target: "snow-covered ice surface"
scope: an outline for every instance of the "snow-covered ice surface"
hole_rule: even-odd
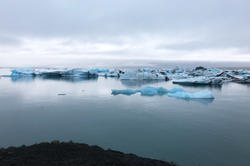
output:
[[[178,98],[183,99],[213,99],[214,97],[210,91],[206,90],[195,92],[188,92],[184,90],[181,88],[174,88],[170,90],[168,90],[162,87],[154,87],[148,86],[143,88],[134,90],[130,89],[121,90],[117,90],[113,89],[112,92],[113,95],[123,94],[124,95],[132,95],[138,93],[139,93],[143,96],[148,96],[163,95],[167,95],[170,97]]]
[[[166,79],[166,75],[165,75],[159,71],[158,70],[142,69],[129,69],[131,70],[126,70],[124,73],[120,74],[120,79],[123,80],[164,80]]]

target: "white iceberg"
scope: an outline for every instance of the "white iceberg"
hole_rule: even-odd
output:
[[[192,77],[184,79],[174,80],[173,81],[174,84],[191,85],[221,85],[223,83],[224,79],[222,78],[212,77],[208,77],[200,76],[198,77]]]
[[[164,80],[166,79],[166,75],[164,75],[161,73],[154,70],[144,69],[134,70],[136,69],[129,69],[131,70],[126,70],[125,72],[120,74],[120,79],[123,80]]]

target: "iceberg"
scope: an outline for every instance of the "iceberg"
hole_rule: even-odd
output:
[[[191,85],[222,85],[223,81],[224,81],[223,78],[209,77],[200,76],[198,77],[193,77],[184,79],[174,80],[173,81],[174,84]]]
[[[154,87],[148,86],[143,88],[135,90],[131,89],[119,90],[112,90],[112,95],[117,95],[121,94],[126,95],[132,95],[140,92],[141,96],[148,96],[163,95],[167,95],[170,97],[178,98],[183,99],[214,99],[214,97],[210,91],[206,90],[201,91],[197,92],[189,92],[185,91],[181,88],[174,88],[170,90],[168,90],[162,87]]]
[[[164,80],[168,79],[167,76],[162,73],[155,71],[157,70],[141,69],[138,70],[132,69],[128,70],[124,71],[126,72],[120,74],[120,79],[123,80]]]
[[[21,68],[17,68],[12,70],[11,76],[15,76],[13,77],[18,76],[35,76],[35,69],[30,67],[25,67]]]
[[[162,95],[166,94],[168,91],[168,90],[162,87],[154,87],[149,86],[142,88],[140,90],[136,90],[141,93],[142,96],[149,96]]]
[[[93,70],[91,71],[92,70],[77,69],[71,69],[73,70],[69,70],[61,73],[62,77],[76,77],[87,78],[91,78],[98,77],[98,72]]]
[[[92,69],[88,70],[91,72],[102,73],[108,73],[109,71],[109,69],[105,69],[95,68],[96,69]]]
[[[48,69],[44,69],[42,70],[37,70],[35,74],[35,76],[39,77],[48,78],[58,78],[62,77],[62,73],[66,71],[62,70],[58,70]]]
[[[108,77],[119,77],[121,75],[119,73],[115,71],[110,71],[112,72],[105,73],[105,75],[103,76]]]
[[[98,76],[113,77],[119,78],[124,84],[135,85],[145,84],[149,81],[168,81],[169,79],[173,80],[173,84],[190,85],[217,85],[221,86],[223,83],[227,82],[246,83],[250,83],[250,71],[246,70],[226,70],[214,68],[207,68],[200,66],[192,69],[182,69],[177,67],[172,70],[170,69],[155,69],[149,68],[133,69],[129,69],[125,70],[117,69],[112,70],[99,68],[85,69],[78,68],[74,69],[70,69],[64,68],[65,69],[45,68],[44,69],[38,68],[27,67],[12,69],[10,77],[31,77],[54,78],[71,78],[76,77],[81,79],[90,78],[97,78]]]
[[[11,77],[18,77],[16,76],[22,77],[31,76],[35,77],[52,78],[72,77],[87,78],[94,78],[98,77],[98,71],[94,70],[76,69],[43,69],[25,68],[19,68],[12,70]]]

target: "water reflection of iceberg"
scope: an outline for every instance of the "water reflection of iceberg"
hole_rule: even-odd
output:
[[[35,77],[33,76],[13,76],[11,77],[10,77],[12,82],[29,82],[34,81]]]
[[[218,90],[222,89],[222,85],[198,85],[184,84],[179,84],[180,87],[189,87],[196,88],[201,89],[199,88],[213,89],[218,89]]]
[[[56,77],[58,78],[54,77],[43,77],[39,79],[48,80],[53,80],[60,81],[75,82],[90,81],[97,81],[98,79],[98,77],[94,78],[90,78],[78,77]]]
[[[187,101],[187,102],[191,101],[198,102],[202,104],[209,104],[213,102],[214,100],[214,98],[210,98],[212,99],[181,99]]]
[[[90,78],[78,77],[63,77],[53,76],[49,75],[51,76],[36,77],[28,76],[17,76],[13,77],[12,75],[11,80],[13,82],[29,82],[33,81],[37,79],[38,80],[50,80],[59,81],[74,82],[91,81],[97,81],[98,79],[98,77],[94,78]]]
[[[140,87],[144,85],[153,84],[163,82],[166,80],[120,80],[122,84],[128,87]]]

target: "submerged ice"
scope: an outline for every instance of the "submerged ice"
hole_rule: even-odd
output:
[[[112,94],[115,95],[123,94],[124,95],[132,95],[138,93],[139,93],[143,96],[148,96],[163,95],[167,95],[170,97],[186,99],[213,99],[214,97],[210,91],[206,90],[195,92],[188,92],[184,90],[181,88],[174,88],[170,90],[168,90],[162,87],[154,87],[148,86],[143,88],[135,90],[131,89],[119,90],[112,90]]]

